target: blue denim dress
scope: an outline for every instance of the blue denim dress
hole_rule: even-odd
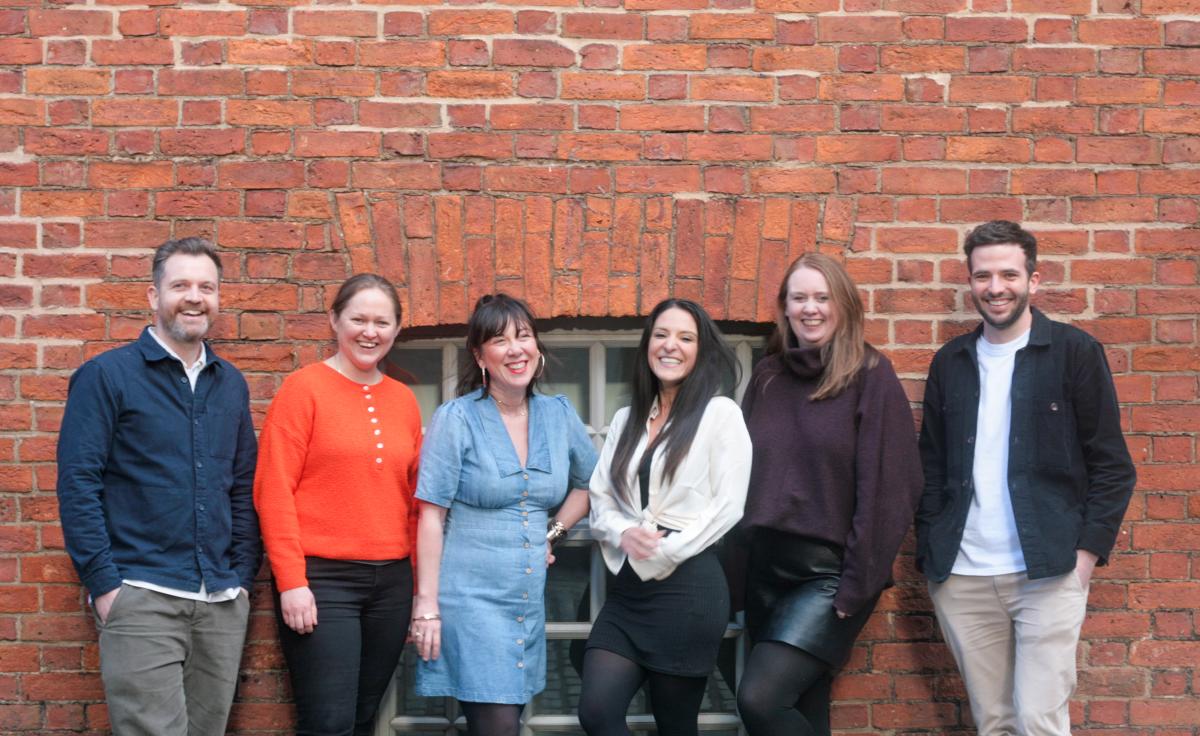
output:
[[[571,488],[586,488],[598,455],[578,415],[565,397],[535,395],[530,399],[527,465],[522,467],[494,402],[476,391],[441,405],[431,420],[422,450],[416,498],[448,508],[439,583],[439,606],[442,619],[442,656],[430,662],[417,662],[416,692],[423,696],[451,696],[465,702],[524,704],[545,687],[546,647],[544,631],[545,539],[548,511],[561,503]]]

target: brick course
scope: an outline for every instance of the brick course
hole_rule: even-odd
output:
[[[541,317],[636,316],[670,293],[700,299],[716,318],[760,322],[772,319],[772,293],[789,259],[812,248],[844,258],[866,297],[870,338],[891,354],[916,402],[932,351],[973,322],[958,247],[972,223],[995,216],[1026,221],[1044,243],[1042,309],[1085,328],[1106,342],[1140,479],[1112,565],[1098,573],[1080,652],[1080,693],[1071,710],[1078,733],[1197,736],[1198,473],[1200,257],[1200,7],[1192,0],[508,0],[499,3],[383,1],[186,3],[103,0],[77,5],[19,0],[0,10],[0,732],[102,732],[106,726],[93,628],[56,524],[53,447],[68,375],[85,358],[134,337],[144,322],[149,249],[166,238],[200,234],[220,241],[227,270],[218,346],[247,372],[260,417],[283,376],[329,349],[322,311],[339,281],[354,271],[375,270],[395,280],[405,302],[405,326],[463,323],[473,298],[497,288],[525,297]],[[853,733],[959,733],[970,729],[963,693],[906,549],[898,565],[900,586],[886,595],[836,689],[835,725]],[[236,733],[287,733],[291,717],[264,584],[260,586],[232,728]]]

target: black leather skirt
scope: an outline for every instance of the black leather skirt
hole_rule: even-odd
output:
[[[778,531],[756,528],[750,547],[746,593],[746,611],[747,629],[752,641],[778,641],[797,647],[838,668],[847,660],[855,640],[875,607],[878,596],[856,614],[845,619],[838,618],[833,602],[841,578],[842,550],[838,545]]]

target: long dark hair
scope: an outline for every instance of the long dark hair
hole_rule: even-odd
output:
[[[648,316],[638,347],[633,379],[633,395],[628,418],[617,443],[610,469],[612,482],[618,495],[627,493],[626,473],[654,403],[661,390],[661,384],[650,368],[648,360],[649,345],[655,323],[662,314],[672,308],[682,309],[692,316],[697,326],[697,354],[692,370],[682,381],[672,404],[667,424],[644,452],[650,453],[663,444],[665,462],[662,474],[664,480],[670,480],[688,453],[708,403],[715,395],[731,393],[740,379],[740,367],[732,350],[726,343],[719,329],[703,308],[692,300],[670,298],[659,303]]]
[[[501,292],[482,296],[477,302],[468,322],[465,361],[461,371],[457,388],[457,395],[462,396],[483,386],[483,397],[489,396],[488,387],[484,382],[482,371],[476,361],[476,356],[488,340],[505,332],[511,323],[518,328],[528,328],[533,335],[542,358],[540,362],[544,368],[546,349],[537,333],[533,313],[524,301]],[[532,394],[543,372],[539,367],[527,387],[527,396]]]

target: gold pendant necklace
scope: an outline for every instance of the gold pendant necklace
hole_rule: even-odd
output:
[[[502,416],[519,417],[525,417],[529,414],[527,406],[524,401],[521,406],[514,410],[509,405],[502,401],[494,394],[489,394],[498,407]],[[502,410],[508,410],[507,414]]]

